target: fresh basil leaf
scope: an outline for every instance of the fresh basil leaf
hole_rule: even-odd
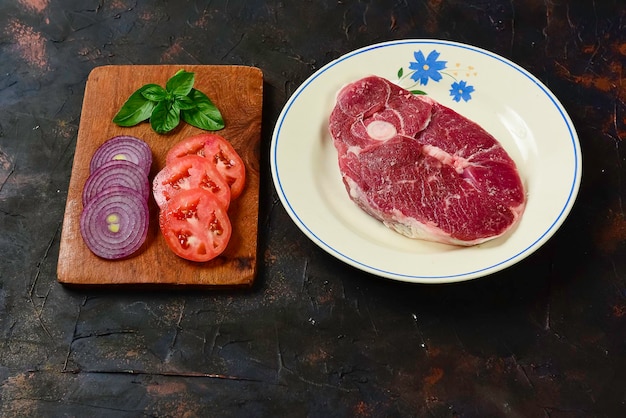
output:
[[[120,126],[129,127],[149,119],[157,103],[149,100],[143,96],[143,92],[155,85],[147,84],[135,91],[126,101],[118,112],[113,118],[113,122]]]
[[[162,87],[156,84],[151,84],[144,86],[146,88],[142,90],[142,95],[147,99],[155,102],[159,102],[167,98],[167,94],[166,90]]]
[[[180,112],[172,102],[165,100],[158,103],[154,109],[150,118],[151,128],[158,133],[166,133],[178,126],[180,119]]]
[[[150,123],[153,130],[158,133],[166,133],[175,128],[180,122],[181,118],[193,126],[207,130],[218,130],[226,126],[219,110],[205,94],[198,90],[193,88],[195,77],[194,73],[181,69],[172,76],[167,82],[165,88],[157,84],[146,84],[133,93],[114,117],[113,122],[121,126],[133,126],[150,118]]]
[[[198,128],[212,131],[224,128],[224,123],[223,118],[219,110],[205,94],[196,89],[192,89],[188,96],[195,104],[194,108],[182,110],[181,115],[183,120],[189,124]]]
[[[191,72],[187,72],[183,70],[180,70],[173,76],[168,80],[166,84],[166,91],[174,96],[187,96],[192,89],[195,81],[195,74]]]
[[[175,98],[175,102],[174,102],[176,106],[179,110],[188,110],[193,108],[197,105],[195,103],[190,97],[186,96],[179,96]]]

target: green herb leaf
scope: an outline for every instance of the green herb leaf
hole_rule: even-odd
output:
[[[136,91],[129,97],[118,112],[113,119],[113,122],[120,126],[129,127],[149,119],[157,103],[146,98],[143,93],[154,86],[160,87],[155,84],[147,84]]]
[[[149,84],[146,88],[142,90],[142,95],[147,99],[155,102],[159,102],[167,98],[167,94],[166,90],[162,87],[156,84]]]
[[[180,123],[180,111],[174,104],[167,100],[165,100],[158,103],[154,109],[150,118],[151,127],[156,132],[161,134],[166,133],[174,129]]]
[[[411,93],[415,95],[427,95],[427,93],[423,91],[419,90],[410,90],[410,94]]]
[[[180,96],[175,98],[175,104],[179,110],[187,110],[192,109],[197,106],[196,105],[196,104],[190,97],[186,96]]]
[[[180,123],[181,117],[188,123],[201,129],[210,130],[218,130],[224,128],[224,123],[221,113],[206,95],[193,87],[195,80],[195,74],[181,69],[172,76],[167,82],[165,88],[156,84],[146,84],[133,93],[114,117],[113,122],[121,126],[130,127],[149,119],[152,129],[158,133],[166,133],[174,129]]]
[[[188,97],[195,103],[195,107],[188,109],[183,109],[181,115],[184,121],[191,125],[201,129],[213,131],[221,129],[225,126],[224,123],[223,118],[219,110],[205,94],[196,89],[192,89]]]
[[[192,89],[195,81],[195,73],[187,72],[183,70],[179,70],[176,74],[167,81],[166,88],[167,92],[175,96],[187,96]]]

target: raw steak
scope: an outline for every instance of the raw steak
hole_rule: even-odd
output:
[[[346,86],[338,93],[337,102],[330,116],[329,129],[338,152],[339,166],[345,186],[351,199],[367,213],[383,222],[387,226],[408,237],[465,246],[478,244],[502,235],[516,224],[525,209],[525,191],[515,164],[495,138],[475,123],[426,96],[416,96],[383,78],[371,76],[359,80]]]

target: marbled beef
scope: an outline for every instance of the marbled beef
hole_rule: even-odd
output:
[[[330,116],[329,127],[338,155],[342,178],[351,199],[367,213],[383,222],[387,226],[408,237],[458,245],[474,245],[502,235],[519,221],[525,207],[525,191],[515,164],[496,139],[477,124],[426,96],[416,96],[383,78],[371,76],[359,80],[344,87],[338,94],[336,104]]]

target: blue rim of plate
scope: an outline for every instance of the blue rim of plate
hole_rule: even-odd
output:
[[[433,39],[405,39],[378,43],[354,50],[330,62],[319,69],[303,82],[289,99],[280,114],[273,133],[270,154],[270,163],[274,185],[278,191],[280,200],[286,208],[289,215],[299,228],[319,246],[326,251],[337,258],[361,270],[378,276],[400,281],[425,284],[430,283],[437,284],[464,281],[481,277],[498,272],[520,261],[537,250],[558,230],[569,214],[577,196],[580,185],[582,172],[582,158],[577,133],[569,116],[562,105],[551,91],[533,75],[515,63],[494,53],[481,48],[457,42]],[[324,241],[312,230],[302,220],[293,208],[281,184],[277,160],[277,150],[282,126],[291,108],[307,87],[323,74],[339,64],[355,56],[378,49],[393,46],[406,44],[415,45],[427,44],[432,45],[443,45],[467,50],[487,56],[513,69],[536,85],[551,102],[559,113],[568,131],[573,151],[574,163],[572,179],[568,196],[558,215],[549,227],[530,244],[515,254],[494,264],[475,270],[461,273],[445,275],[424,275],[399,273],[375,267],[353,258],[347,256]]]

